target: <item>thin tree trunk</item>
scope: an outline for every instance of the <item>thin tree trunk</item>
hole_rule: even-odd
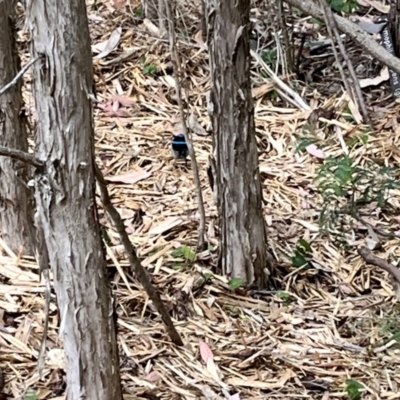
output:
[[[106,400],[122,399],[119,377],[119,362],[110,291],[106,277],[106,267],[99,230],[95,197],[94,167],[93,163],[94,147],[91,95],[93,86],[92,60],[85,0],[54,0],[40,1],[30,0],[27,6],[27,17],[31,32],[33,57],[42,56],[42,60],[36,63],[34,69],[34,94],[38,118],[36,144],[37,157],[45,162],[45,173],[37,173],[35,179],[38,224],[42,227],[53,275],[61,319],[60,327],[64,340],[64,347],[68,366],[67,373],[67,396],[69,400],[87,399]]]
[[[390,0],[390,11],[388,17],[390,26],[390,30],[393,41],[394,49],[394,53],[398,58],[400,55],[400,0]]]
[[[212,81],[210,110],[214,136],[214,152],[216,171],[216,177],[221,240],[221,265],[223,272],[229,276],[242,278],[247,285],[255,283],[261,287],[266,285],[268,272],[265,223],[262,212],[262,193],[258,165],[258,156],[255,136],[254,113],[251,91],[250,73],[249,24],[250,0],[207,0],[208,25],[211,30],[208,35],[210,42],[210,64]]]
[[[23,246],[24,252],[33,255],[34,251],[33,199],[33,195],[27,186],[28,176],[28,169],[26,165],[7,157],[0,157],[0,229],[2,238],[15,253]],[[14,84],[0,98],[0,145],[27,152],[28,148],[26,122],[23,111],[23,102],[21,92],[21,80]],[[18,72],[19,62],[14,34],[14,13],[12,0],[2,0],[0,6],[0,88],[2,88],[12,80]]]

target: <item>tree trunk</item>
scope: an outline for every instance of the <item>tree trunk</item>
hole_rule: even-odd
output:
[[[209,109],[214,133],[215,182],[217,189],[217,201],[220,223],[221,245],[221,265],[223,272],[229,276],[242,278],[247,285],[255,283],[262,288],[266,286],[268,274],[265,221],[262,212],[262,193],[258,165],[258,158],[255,134],[253,101],[251,93],[249,39],[249,18],[250,0],[207,0],[208,29],[212,84]]]
[[[400,0],[390,0],[390,9],[388,17],[389,22],[389,26],[391,34],[393,41],[394,53],[398,58],[400,55]]]
[[[38,224],[43,230],[53,275],[61,319],[60,332],[63,336],[67,365],[67,399],[72,400],[84,399],[93,400],[121,399],[118,355],[110,292],[106,276],[106,267],[99,230],[95,200],[94,163],[94,142],[91,97],[93,93],[93,70],[85,0],[56,0],[38,1],[30,0],[27,7],[27,17],[30,27],[33,57],[43,57],[34,65],[34,94],[38,118],[36,141],[36,156],[45,163],[45,173],[36,173],[35,182]]]
[[[0,229],[3,240],[15,253],[23,246],[24,252],[33,255],[34,251],[33,199],[33,195],[27,186],[28,176],[28,167],[20,162],[7,157],[0,157]],[[0,96],[0,145],[27,152],[28,148],[26,125],[23,108],[23,102],[21,92],[21,79]],[[0,6],[0,88],[2,88],[12,80],[18,72],[19,62],[14,34],[14,11],[11,0],[2,0]]]

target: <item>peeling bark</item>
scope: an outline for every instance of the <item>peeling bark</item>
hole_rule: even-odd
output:
[[[99,230],[95,200],[95,190],[93,158],[94,154],[94,140],[91,102],[89,96],[92,92],[93,84],[92,60],[85,0],[60,1],[56,0],[40,1],[30,0],[27,5],[27,19],[30,25],[33,57],[41,56],[41,60],[34,65],[34,92],[37,114],[36,156],[45,163],[45,173],[37,172],[35,180],[38,225],[42,227],[53,275],[61,319],[60,327],[67,361],[67,398],[71,400],[84,399],[108,400],[122,398],[119,377],[119,364],[111,296],[106,277],[106,265]]]
[[[207,0],[207,14],[208,18],[210,61],[212,84],[209,109],[214,133],[215,183],[217,187],[218,206],[221,232],[221,265],[223,272],[229,276],[242,278],[247,285],[255,283],[260,287],[266,287],[268,270],[265,223],[262,212],[262,193],[258,165],[258,159],[254,121],[254,111],[251,90],[250,73],[249,18],[250,0]]]
[[[0,157],[0,229],[2,238],[13,251],[17,253],[22,245],[26,254],[34,255],[33,195],[27,186],[28,176],[28,168],[26,164],[7,157]],[[23,102],[21,92],[21,80],[14,84],[0,98],[0,145],[6,147],[27,152],[28,148],[26,125],[23,109]],[[12,0],[2,0],[0,4],[0,88],[2,88],[12,80],[18,72],[19,62],[14,34],[14,13]]]

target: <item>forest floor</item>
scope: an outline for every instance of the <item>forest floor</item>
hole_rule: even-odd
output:
[[[190,163],[175,163],[170,154],[171,135],[180,131],[180,119],[171,67],[168,41],[157,38],[157,28],[141,17],[136,3],[117,9],[107,1],[97,1],[97,7],[88,6],[93,44],[105,43],[113,32],[116,50],[107,51],[94,61],[97,97],[100,102],[95,109],[96,160],[110,183],[109,191],[142,261],[171,311],[185,345],[181,349],[171,343],[159,317],[143,289],[132,276],[117,234],[100,207],[101,221],[109,237],[106,245],[110,272],[118,305],[118,327],[124,399],[243,399],[348,399],[360,389],[362,399],[400,399],[399,312],[388,274],[374,267],[367,266],[357,253],[357,246],[364,244],[368,231],[363,225],[353,229],[350,243],[345,249],[322,233],[318,220],[322,199],[315,180],[319,168],[327,156],[339,157],[348,153],[359,166],[378,159],[384,165],[398,167],[400,134],[397,118],[400,106],[391,99],[388,82],[381,86],[363,89],[377,134],[366,137],[366,126],[357,122],[356,107],[348,114],[345,97],[339,88],[329,95],[330,89],[341,79],[330,54],[312,61],[320,66],[323,62],[328,75],[318,83],[297,85],[296,90],[313,109],[333,110],[329,118],[314,125],[314,136],[320,140],[315,149],[295,151],[310,125],[310,112],[288,105],[277,98],[272,82],[255,68],[253,72],[255,114],[269,246],[280,287],[270,292],[248,293],[230,288],[228,279],[216,271],[218,237],[216,211],[206,172],[208,156],[212,147],[205,95],[210,88],[208,55],[198,33],[199,17],[194,13],[182,13],[188,32],[178,34],[180,53],[186,77],[182,83],[189,97],[189,113],[199,126],[193,137],[206,210],[209,249],[197,255],[195,261],[178,254],[183,245],[195,249],[198,224],[197,200]],[[13,254],[1,240],[0,322],[1,366],[5,375],[5,392],[15,399],[24,398],[31,389],[38,399],[64,399],[65,373],[55,300],[51,304],[47,354],[43,380],[39,380],[37,360],[43,329],[45,284],[38,282],[38,268],[35,261]],[[399,240],[383,238],[377,256],[396,261],[400,255]],[[396,225],[396,218],[382,210],[378,217],[372,213],[370,223],[388,229]],[[291,257],[303,255],[298,248],[301,243],[310,244],[308,268],[297,268]],[[377,71],[382,67],[352,45],[358,64],[366,63]],[[390,204],[398,211],[400,202],[395,196]],[[32,98],[28,90],[24,98],[32,108]],[[211,352],[214,361],[204,361]]]

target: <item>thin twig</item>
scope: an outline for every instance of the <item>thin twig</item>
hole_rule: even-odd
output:
[[[110,199],[107,188],[107,184],[100,170],[96,164],[94,164],[95,174],[100,190],[103,206],[113,221],[115,227],[120,237],[128,257],[130,263],[141,284],[142,284],[146,292],[161,316],[171,340],[178,346],[182,346],[183,342],[175,327],[169,314],[159,294],[152,284],[145,270],[137,256],[134,248],[125,230],[124,224],[118,212],[113,205]]]
[[[257,60],[257,61],[268,74],[271,78],[277,85],[281,89],[285,92],[288,97],[291,97],[290,102],[295,105],[300,109],[311,110],[311,108],[301,97],[298,93],[297,93],[280,79],[269,67],[255,51],[251,50],[250,51],[251,56]]]
[[[400,73],[400,59],[387,51],[381,46],[361,28],[347,19],[338,15],[334,15],[333,17],[339,29],[344,33],[357,42],[364,50],[368,54],[385,65],[397,72]],[[310,15],[320,20],[323,20],[323,13],[320,7],[317,6],[313,0],[284,0],[288,3],[299,9],[308,15]]]
[[[355,219],[364,225],[371,228],[375,233],[381,236],[391,238],[391,239],[396,238],[400,238],[400,234],[398,234],[391,232],[386,231],[378,227],[376,227],[369,223],[367,221],[360,217],[355,217]]]
[[[18,81],[24,74],[29,68],[31,66],[37,61],[38,61],[40,57],[36,57],[35,59],[31,59],[28,63],[24,65],[20,71],[13,79],[13,80],[6,85],[1,89],[0,90],[0,95],[4,94],[5,92],[18,82]]]
[[[400,270],[396,266],[381,258],[374,255],[369,249],[364,246],[357,249],[358,254],[363,258],[366,263],[376,266],[390,273],[397,282],[400,283]]]
[[[35,157],[35,156],[20,150],[14,149],[10,149],[6,147],[2,146],[0,146],[0,156],[8,156],[14,159],[16,159],[22,161],[35,167],[39,169],[43,168],[45,164],[40,160]]]
[[[340,50],[342,56],[346,64],[351,77],[355,93],[356,101],[360,108],[365,121],[370,127],[372,133],[376,132],[373,125],[366,107],[360,85],[352,64],[339,33],[335,19],[334,19],[332,11],[325,0],[320,0],[321,6],[322,4],[325,20],[329,34],[332,40],[332,47],[340,69],[341,69],[342,78],[345,84],[348,94],[351,95],[352,93],[349,83],[344,74],[333,40],[335,38]]]
[[[336,35],[337,31],[336,27],[333,24],[331,20],[331,16],[329,13],[330,9],[325,0],[319,0],[324,14],[324,18],[328,33],[331,40],[331,45],[334,55],[336,61],[339,69],[342,80],[345,86],[346,91],[351,99],[353,94],[348,81],[345,74],[340,58],[335,45],[335,37],[336,41],[340,40],[340,34],[338,39]]]
[[[196,187],[200,219],[198,233],[198,249],[202,251],[205,247],[205,212],[199,172],[193,145],[192,137],[187,127],[185,114],[181,94],[181,90],[179,80],[179,68],[180,62],[178,52],[176,46],[176,42],[174,24],[170,7],[170,1],[165,0],[165,6],[168,20],[169,32],[170,50],[175,73],[174,74],[175,82],[178,104],[182,122],[182,126],[183,132],[187,141],[195,185]]]

